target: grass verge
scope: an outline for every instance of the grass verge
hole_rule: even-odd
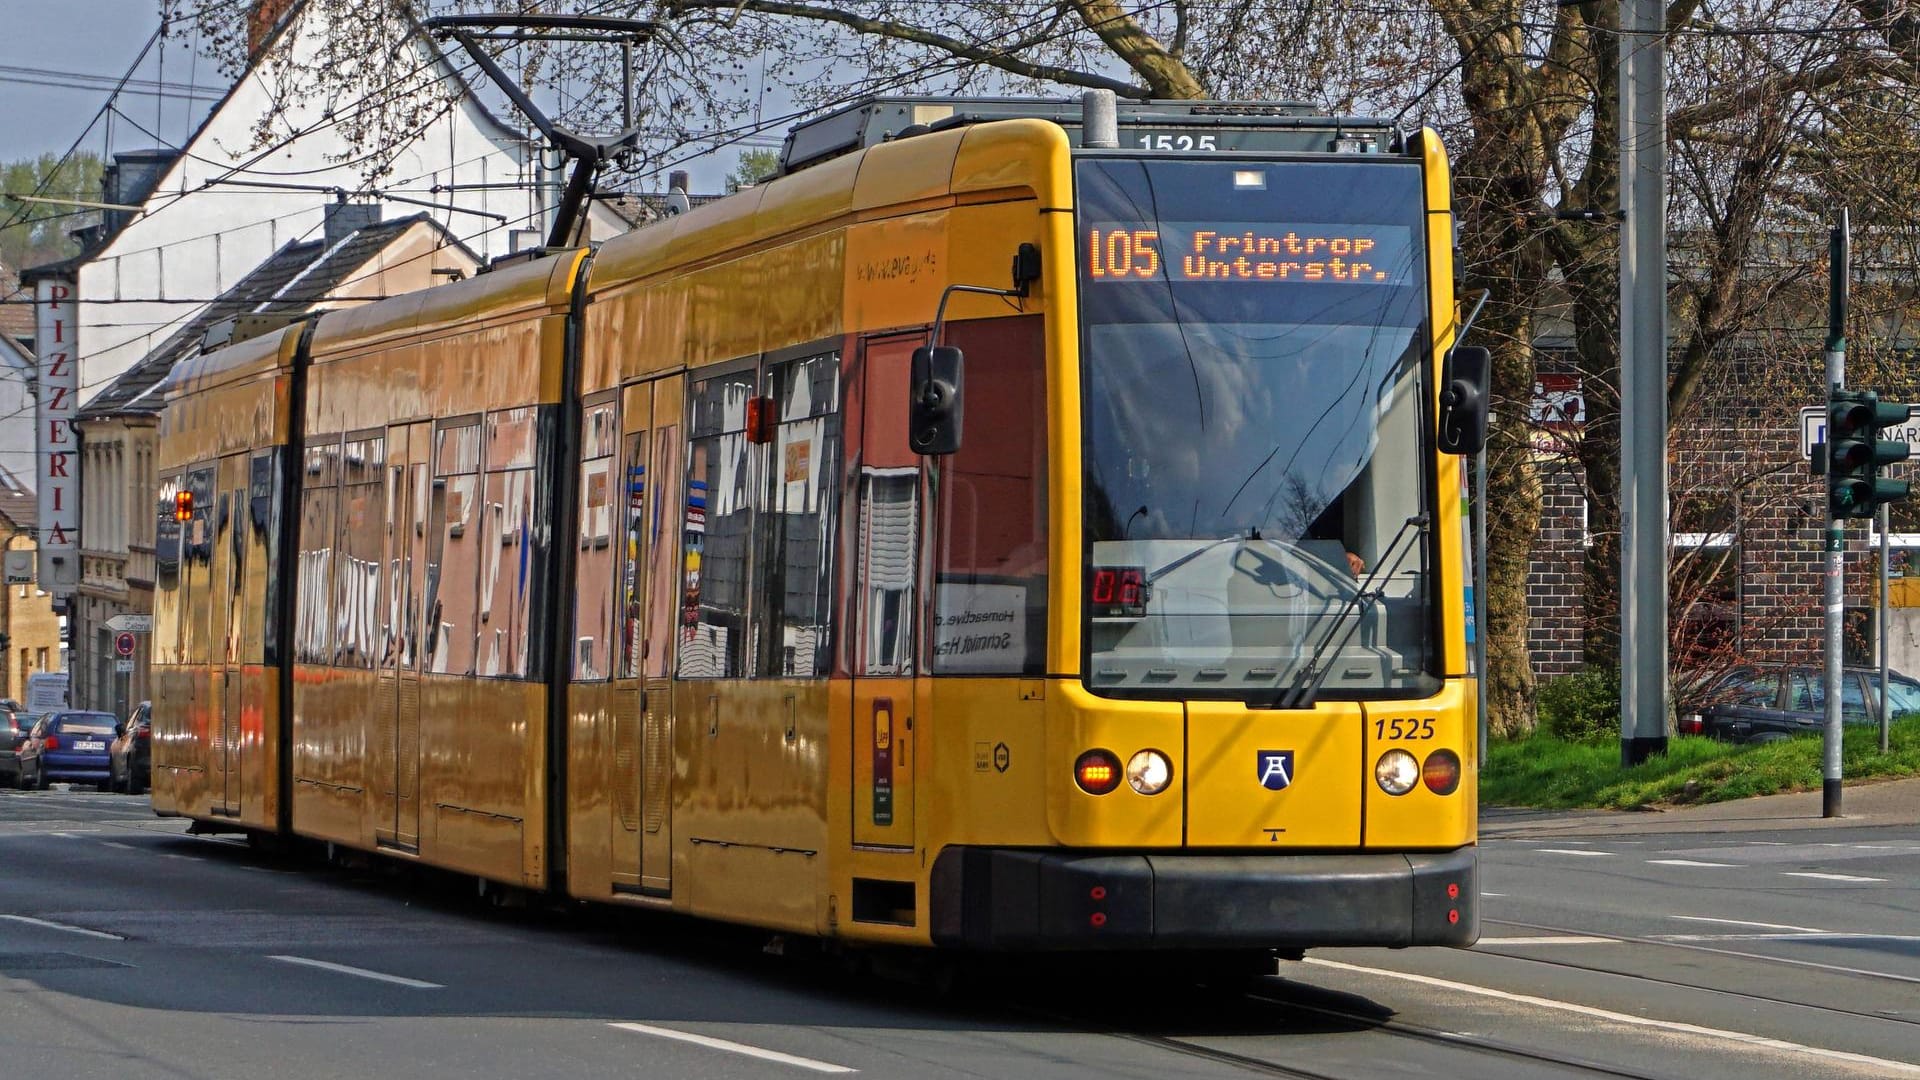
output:
[[[1480,797],[1485,804],[1550,808],[1604,808],[1625,809],[1713,802],[1820,788],[1821,781],[1821,739],[1810,736],[1757,745],[1737,745],[1699,737],[1677,737],[1670,740],[1668,753],[1623,771],[1618,742],[1578,743],[1539,733],[1525,739],[1492,742],[1480,781]],[[1890,728],[1890,753],[1879,754],[1877,729],[1871,725],[1847,727],[1844,740],[1843,774],[1848,781],[1920,776],[1920,715],[1895,721]]]

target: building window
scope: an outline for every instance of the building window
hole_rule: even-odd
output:
[[[1671,517],[1670,594],[1676,633],[1676,666],[1683,668],[1702,667],[1719,657],[1736,654],[1742,645],[1741,550],[1739,540],[1739,501],[1736,493],[1719,490],[1688,491],[1673,497]]]

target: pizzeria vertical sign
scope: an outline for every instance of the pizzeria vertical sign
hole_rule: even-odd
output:
[[[40,587],[57,596],[72,593],[78,584],[79,512],[79,460],[75,422],[79,398],[76,283],[71,277],[47,276],[35,281],[37,377],[37,464],[40,568]]]

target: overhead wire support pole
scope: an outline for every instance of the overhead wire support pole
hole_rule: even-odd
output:
[[[1621,209],[1624,220],[1621,236],[1621,552],[1621,757],[1624,768],[1666,751],[1668,702],[1667,454],[1666,167],[1665,5],[1659,0],[1622,0],[1619,47]]]
[[[1822,782],[1822,817],[1840,818],[1842,799],[1842,715],[1845,519],[1837,514],[1838,500],[1829,495],[1824,550],[1825,713],[1823,729]],[[1845,386],[1845,324],[1847,315],[1850,250],[1848,212],[1844,207],[1829,237],[1829,327],[1824,353],[1830,403]],[[1831,493],[1842,472],[1829,461],[1827,482]],[[1829,446],[1834,444],[1830,418]]]

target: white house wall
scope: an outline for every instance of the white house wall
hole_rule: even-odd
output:
[[[215,178],[361,189],[365,181],[353,148],[323,116],[323,101],[299,103],[271,125],[279,140],[295,129],[307,133],[255,161],[256,125],[273,105],[274,60],[250,70],[162,178],[141,214],[79,270],[82,400],[87,400],[287,242],[318,237],[330,195],[319,191],[286,191],[205,184]],[[433,212],[449,231],[487,258],[509,252],[509,229],[543,226],[541,198],[533,189],[472,187],[434,194],[435,184],[481,185],[553,179],[528,167],[526,142],[468,99],[429,127],[394,158],[393,169],[376,183],[406,196],[507,216],[505,224],[467,213]],[[322,19],[308,14],[286,33],[277,47],[311,51]],[[390,218],[422,211],[423,207],[388,202],[383,213]],[[426,44],[415,42],[424,63]]]
[[[10,339],[0,338],[0,467],[23,483],[32,485],[37,467],[35,453],[35,401],[28,388],[28,380],[35,366],[32,356],[17,351]]]

